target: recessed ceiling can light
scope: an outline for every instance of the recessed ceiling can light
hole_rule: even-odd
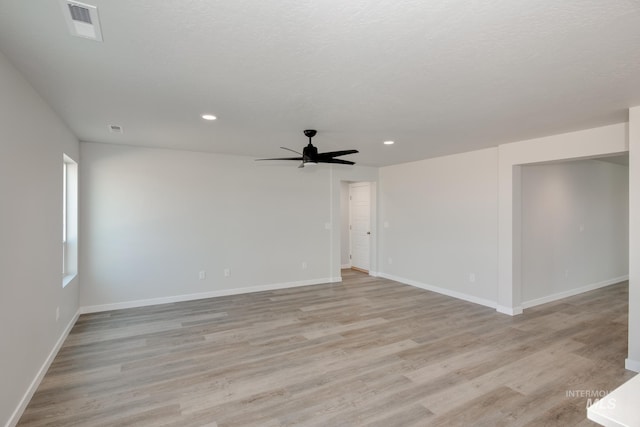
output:
[[[217,117],[213,115],[209,114],[203,114],[201,117],[205,120],[212,121],[217,119]]]
[[[385,146],[386,145],[390,145],[394,144],[394,141],[388,140],[383,142]]]

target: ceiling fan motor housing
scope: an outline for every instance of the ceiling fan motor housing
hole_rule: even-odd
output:
[[[316,135],[317,131],[312,129],[308,129],[303,131],[304,135],[309,138],[309,142],[307,146],[303,150],[303,164],[308,163],[312,163],[317,164],[318,156],[318,151],[316,147],[312,143],[312,138]]]
[[[303,150],[303,161],[306,163],[317,163],[318,155],[318,149],[309,142],[309,143]]]

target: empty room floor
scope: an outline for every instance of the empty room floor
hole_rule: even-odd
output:
[[[351,426],[484,426],[595,425],[586,418],[587,393],[613,390],[634,375],[623,368],[627,350],[627,313],[628,287],[626,282],[526,310],[522,316],[509,317],[489,308],[356,272],[343,271],[343,282],[84,315],[80,317],[20,420],[19,426]]]

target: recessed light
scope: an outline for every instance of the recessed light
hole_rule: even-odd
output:
[[[386,145],[390,145],[394,144],[394,141],[389,140],[387,141],[382,142]]]
[[[212,121],[217,119],[217,117],[213,115],[209,114],[203,114],[201,117],[205,120]]]

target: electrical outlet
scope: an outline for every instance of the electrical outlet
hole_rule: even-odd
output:
[[[331,230],[332,226],[331,222],[326,222],[324,227],[325,227],[326,230]]]
[[[388,263],[389,265],[393,264],[393,260],[390,256],[388,259]]]
[[[307,262],[305,261],[303,262],[302,263],[302,269],[306,269],[307,267]]]
[[[59,321],[60,315],[60,309],[59,305],[56,309],[56,322]]]
[[[231,269],[227,268],[225,269],[224,270],[224,276],[226,277],[230,277],[230,270]]]
[[[199,280],[203,280],[206,279],[206,271],[200,271],[199,274]]]
[[[476,279],[475,273],[470,273],[469,276],[469,282],[473,283],[477,280]]]

